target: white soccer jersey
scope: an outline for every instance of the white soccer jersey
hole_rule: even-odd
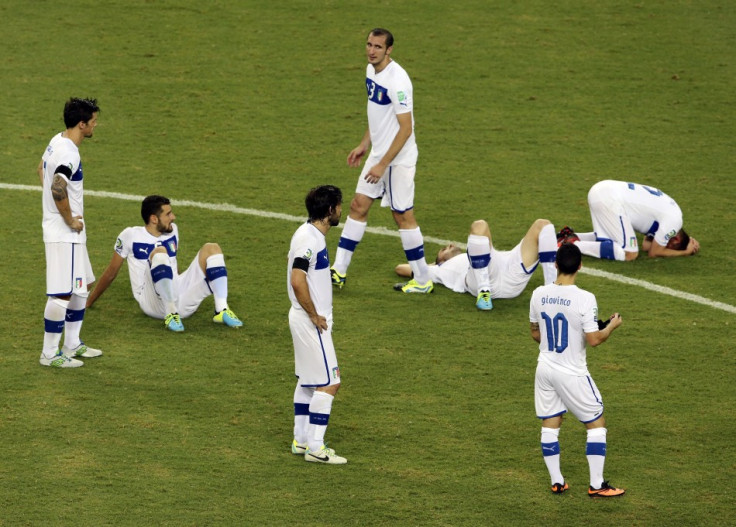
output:
[[[368,100],[367,105],[367,113],[372,147],[371,156],[381,158],[385,155],[399,130],[399,125],[395,115],[412,112],[412,133],[401,150],[392,161],[392,165],[412,166],[416,165],[418,153],[413,129],[414,125],[413,108],[413,89],[411,81],[405,70],[392,60],[381,72],[376,73],[373,65],[368,64],[366,71],[366,84]]]
[[[67,191],[72,217],[84,215],[83,190],[83,176],[82,165],[77,145],[70,139],[63,137],[61,132],[52,138],[42,157],[43,165],[43,190],[42,194],[43,214],[42,226],[44,242],[55,242],[86,243],[86,226],[78,233],[74,231],[67,225],[59,212],[51,192],[51,185],[58,167],[64,165],[72,176],[62,175],[67,181]]]
[[[127,260],[131,286],[134,295],[137,299],[143,290],[146,282],[146,276],[150,271],[149,257],[155,247],[162,246],[166,249],[174,277],[178,276],[177,254],[179,244],[178,229],[177,224],[172,223],[173,231],[156,237],[151,234],[142,226],[128,227],[121,232],[116,241],[114,251]]]
[[[659,189],[641,184],[610,180],[605,180],[594,184],[589,193],[589,202],[595,203],[600,202],[606,204],[610,209],[612,204],[618,205],[616,212],[627,216],[634,230],[642,234],[651,234],[659,245],[666,246],[667,242],[682,228],[683,222],[681,209],[673,199]],[[596,233],[600,236],[612,237],[612,233]],[[595,205],[591,205],[591,215],[595,216]]]
[[[530,303],[530,322],[539,324],[541,339],[539,346],[540,351],[538,360],[547,364],[559,371],[578,376],[589,375],[587,367],[585,333],[598,332],[596,299],[593,294],[574,285],[561,285],[551,284],[535,288]]]
[[[309,268],[307,274],[307,282],[312,301],[318,314],[328,318],[332,317],[332,285],[330,273],[330,263],[324,234],[310,223],[305,223],[297,229],[291,240],[287,268],[287,282],[288,294],[292,304],[292,308],[303,313],[303,309],[296,298],[290,280],[294,258],[303,258],[309,261]]]

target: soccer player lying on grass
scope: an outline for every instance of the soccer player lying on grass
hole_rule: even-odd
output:
[[[167,329],[176,332],[185,331],[181,319],[191,316],[207,296],[214,295],[215,313],[212,321],[231,327],[241,327],[242,323],[233,311],[229,309],[227,301],[228,291],[227,272],[222,251],[217,243],[205,243],[184,273],[178,274],[177,258],[179,243],[178,229],[169,199],[162,196],[152,195],[142,201],[141,214],[146,226],[128,227],[118,236],[111,261],[88,298],[87,307],[91,307],[116,278],[124,260],[127,259],[133,295],[146,315],[163,320]]]
[[[700,247],[698,241],[690,237],[683,229],[683,217],[680,207],[671,197],[656,188],[622,181],[604,180],[593,185],[588,194],[588,200],[594,232],[576,233],[569,227],[564,227],[558,234],[559,245],[566,242],[571,242],[578,246],[583,255],[610,260],[627,261],[637,259],[639,252],[637,233],[645,235],[640,248],[647,252],[649,257],[670,257],[696,255]]]
[[[489,224],[483,220],[476,220],[471,224],[466,251],[453,244],[440,249],[435,264],[429,266],[432,281],[460,293],[469,293],[476,297],[476,308],[486,311],[493,309],[492,299],[513,298],[519,296],[526,286],[538,264],[542,265],[545,285],[551,283],[556,279],[555,259],[557,244],[554,226],[548,219],[536,219],[519,244],[509,251],[500,251],[493,247]],[[398,276],[411,277],[411,270],[408,264],[398,264],[395,269]],[[404,284],[396,284],[395,288],[399,288]]]

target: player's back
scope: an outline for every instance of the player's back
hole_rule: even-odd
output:
[[[586,346],[585,333],[597,331],[597,306],[595,296],[591,293],[572,285],[563,285],[552,284],[535,288],[530,304],[530,321],[538,323],[540,331],[539,359],[556,369],[575,375],[588,375],[586,359]]]

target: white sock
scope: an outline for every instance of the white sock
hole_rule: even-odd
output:
[[[560,470],[560,450],[558,438],[559,434],[559,429],[541,427],[541,443],[543,458],[547,467],[551,480],[551,485],[558,483],[564,484],[564,478]]]
[[[612,240],[601,240],[597,241],[577,241],[573,243],[580,249],[581,253],[588,256],[604,259],[621,261],[625,261],[625,251],[620,247],[614,244]]]
[[[309,419],[309,408],[315,389],[303,387],[297,384],[294,394],[294,438],[298,443],[303,444],[307,443]]]
[[[87,298],[73,294],[67,306],[65,318],[64,331],[64,346],[69,349],[74,349],[81,344],[80,335],[82,325],[85,312]]]
[[[205,273],[209,286],[213,293],[214,298],[215,310],[218,313],[229,306],[227,304],[228,290],[227,271],[225,266],[224,255],[220,253],[209,256],[206,260],[206,266]]]
[[[489,270],[491,259],[491,251],[490,240],[485,236],[472,234],[468,236],[467,245],[467,255],[471,265],[470,270],[474,277],[479,290],[485,290],[490,291],[490,279]]]
[[[309,449],[313,451],[317,451],[321,449],[324,444],[324,438],[328,424],[329,418],[334,397],[325,392],[315,390],[309,405],[309,419],[307,439]]]
[[[556,253],[557,249],[557,242],[555,229],[552,224],[547,224],[541,229],[538,240],[538,247],[539,259],[542,269],[544,277],[544,284],[548,285],[554,282],[557,277],[557,270],[555,266]]]
[[[349,217],[344,225],[337,249],[333,266],[340,274],[346,274],[348,268],[355,250],[363,237],[367,226],[367,222],[360,222]]]
[[[56,297],[48,297],[44,313],[44,321],[45,329],[42,355],[47,358],[51,358],[59,353],[59,345],[64,327],[64,322],[67,308],[69,301],[60,299]]]
[[[600,488],[604,480],[603,474],[606,452],[606,438],[607,428],[595,428],[587,430],[586,456],[589,464],[590,476],[590,486],[596,489]]]
[[[595,232],[581,233],[576,233],[578,232],[574,233],[577,235],[580,241],[596,241],[597,239]]]
[[[404,251],[416,281],[420,284],[425,284],[430,280],[429,269],[425,257],[424,251],[423,238],[419,227],[412,229],[400,229],[399,231]]]
[[[165,253],[155,253],[151,259],[151,271],[154,289],[163,300],[166,306],[168,314],[178,312],[173,283],[173,272],[168,257]]]

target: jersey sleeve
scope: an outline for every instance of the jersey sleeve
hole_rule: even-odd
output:
[[[582,318],[582,327],[584,333],[591,333],[599,330],[597,322],[598,318],[598,311],[596,297],[591,293],[587,292],[583,303]]]
[[[132,230],[131,228],[127,228],[120,233],[116,240],[114,248],[115,252],[125,259],[130,255],[132,248],[132,244],[131,240]]]
[[[536,300],[538,296],[538,287],[534,291],[530,300],[529,317],[530,323],[539,323],[539,316],[536,309]]]
[[[664,219],[660,222],[657,230],[654,234],[654,239],[660,246],[666,246],[670,239],[673,238],[682,227],[682,216],[678,217],[669,217]]]
[[[294,239],[293,254],[295,259],[302,259],[309,262],[309,268],[313,269],[315,265],[317,253],[315,245],[315,241],[313,237],[306,235],[303,233]]]
[[[413,88],[409,77],[403,71],[402,74],[397,76],[390,89],[389,96],[392,102],[392,106],[396,114],[408,113],[413,111]]]

